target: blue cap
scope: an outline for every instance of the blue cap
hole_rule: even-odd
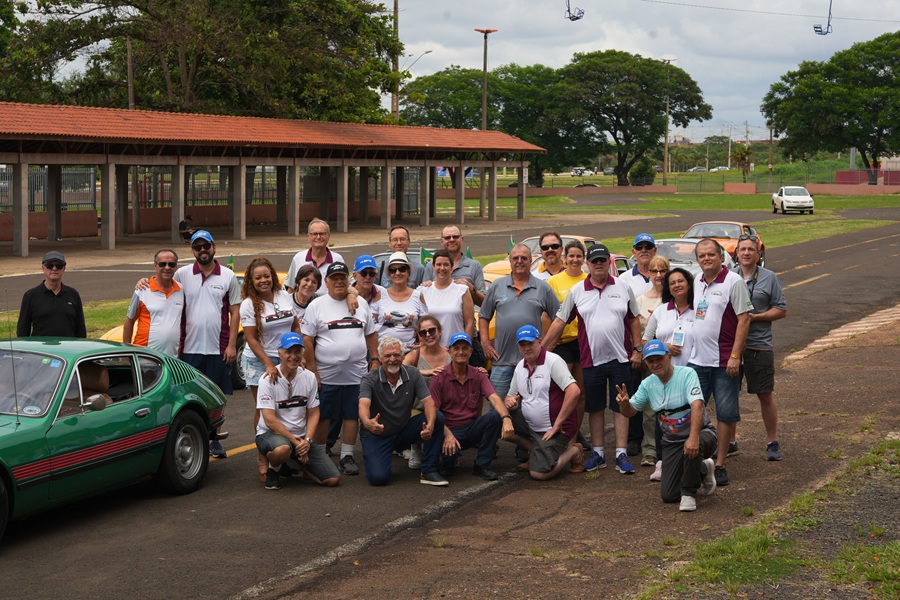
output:
[[[516,338],[517,343],[524,341],[532,342],[540,338],[540,334],[538,330],[533,326],[529,325],[521,326],[517,331]]]
[[[655,246],[656,246],[654,237],[647,233],[641,233],[635,237],[634,241],[633,246],[637,246],[638,244],[643,242],[647,242]]]
[[[289,332],[282,335],[280,341],[279,348],[287,349],[296,346],[304,347],[302,336],[293,332]]]
[[[370,255],[364,254],[357,258],[354,264],[354,272],[360,272],[367,268],[371,268],[377,270],[377,264],[374,258]]]
[[[449,347],[452,347],[456,343],[460,341],[464,341],[470,346],[472,346],[471,338],[467,333],[463,332],[458,332],[451,337],[449,341]]]
[[[652,339],[645,344],[643,349],[642,356],[645,359],[652,356],[663,356],[669,353],[668,347],[661,341],[657,339]]]
[[[214,244],[214,240],[212,236],[208,231],[204,230],[198,230],[192,235],[191,240],[191,245],[198,239],[202,239]]]

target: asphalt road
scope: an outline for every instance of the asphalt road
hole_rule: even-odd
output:
[[[422,522],[497,485],[517,485],[513,474],[490,486],[462,471],[446,489],[418,485],[418,473],[408,469],[403,461],[395,459],[395,481],[383,488],[369,488],[363,476],[346,478],[339,489],[325,489],[295,481],[286,482],[281,492],[269,492],[256,482],[255,450],[250,425],[252,407],[249,392],[237,392],[228,405],[229,458],[212,463],[203,489],[186,497],[169,497],[156,492],[149,481],[80,502],[12,525],[0,545],[0,598],[88,598],[232,598],[273,577],[281,576],[346,545],[374,543],[393,529]],[[900,246],[900,209],[862,211],[853,217],[899,219],[890,226],[769,250],[768,263],[787,289],[790,317],[776,324],[775,339],[779,356],[798,349],[836,327],[898,302],[900,282],[895,275]],[[65,279],[80,290],[86,300],[126,296],[140,272],[132,265],[123,265],[98,272],[72,270]],[[651,220],[645,227],[651,231],[682,230],[694,222],[724,217],[721,211],[698,211],[683,216]],[[560,232],[589,233],[598,238],[631,235],[645,228],[642,222],[632,222],[564,228]],[[510,234],[506,232],[466,239],[475,255],[503,252]],[[501,471],[514,471],[512,449],[504,444],[495,466]],[[34,285],[34,278],[3,278],[11,293],[20,282],[23,290]],[[760,213],[728,213],[726,218],[761,223]],[[345,257],[382,250],[381,246],[347,249]],[[291,253],[272,256],[277,267],[286,269]],[[517,240],[538,233],[532,229],[511,232]],[[797,219],[793,216],[768,215],[774,219]]]

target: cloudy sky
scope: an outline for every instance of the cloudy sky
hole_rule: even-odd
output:
[[[565,19],[567,0],[400,0],[400,36],[408,54],[401,61],[414,77],[430,74],[454,64],[467,68],[482,68],[483,38],[474,28],[499,29],[489,38],[488,69],[514,62],[525,66],[538,63],[557,68],[569,63],[574,53],[613,49],[655,58],[671,58],[698,82],[706,99],[713,107],[713,119],[677,132],[697,141],[709,135],[745,136],[745,121],[754,140],[769,137],[758,107],[769,86],[804,60],[826,60],[836,52],[888,32],[900,30],[900,0],[833,0],[831,35],[815,35],[813,25],[826,26],[830,0],[571,0],[571,9],[582,8],[585,17],[575,22]],[[390,10],[394,1],[382,0]]]

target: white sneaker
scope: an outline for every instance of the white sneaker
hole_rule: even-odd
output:
[[[682,512],[691,512],[696,510],[697,506],[695,497],[690,496],[682,496],[681,498],[679,510]]]
[[[708,458],[703,461],[703,463],[706,468],[706,474],[703,478],[699,491],[701,495],[709,496],[714,492],[717,486],[715,478],[715,464],[713,458]]]
[[[662,460],[656,462],[654,471],[650,477],[650,481],[659,482],[662,478]]]
[[[415,444],[411,446],[409,451],[408,464],[409,468],[416,470],[420,469],[422,464],[422,450],[421,445]]]

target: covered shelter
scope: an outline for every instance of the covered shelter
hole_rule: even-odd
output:
[[[171,229],[173,242],[179,241],[178,224],[185,216],[185,167],[206,166],[227,172],[228,222],[234,239],[247,239],[246,167],[275,168],[279,199],[285,207],[286,235],[301,235],[301,167],[315,167],[336,177],[336,191],[323,208],[340,233],[349,231],[349,169],[360,168],[357,219],[364,222],[377,215],[384,229],[392,226],[391,176],[410,168],[419,169],[419,222],[426,226],[433,215],[435,168],[453,168],[455,181],[455,223],[464,223],[464,180],[466,167],[482,168],[487,178],[487,219],[496,221],[497,167],[518,168],[518,218],[524,218],[528,154],[544,153],[544,149],[503,132],[177,113],[71,106],[0,103],[0,163],[13,167],[7,190],[13,218],[2,226],[11,226],[14,255],[27,257],[29,236],[29,166],[47,165],[47,183],[44,192],[49,240],[64,236],[61,173],[62,165],[99,165],[99,235],[101,249],[115,249],[116,235],[128,229],[129,169],[135,166],[153,166],[171,170],[171,212],[166,226]],[[381,183],[378,203],[370,215],[367,180],[369,169],[379,169]],[[133,206],[132,219],[139,219],[139,212]]]

